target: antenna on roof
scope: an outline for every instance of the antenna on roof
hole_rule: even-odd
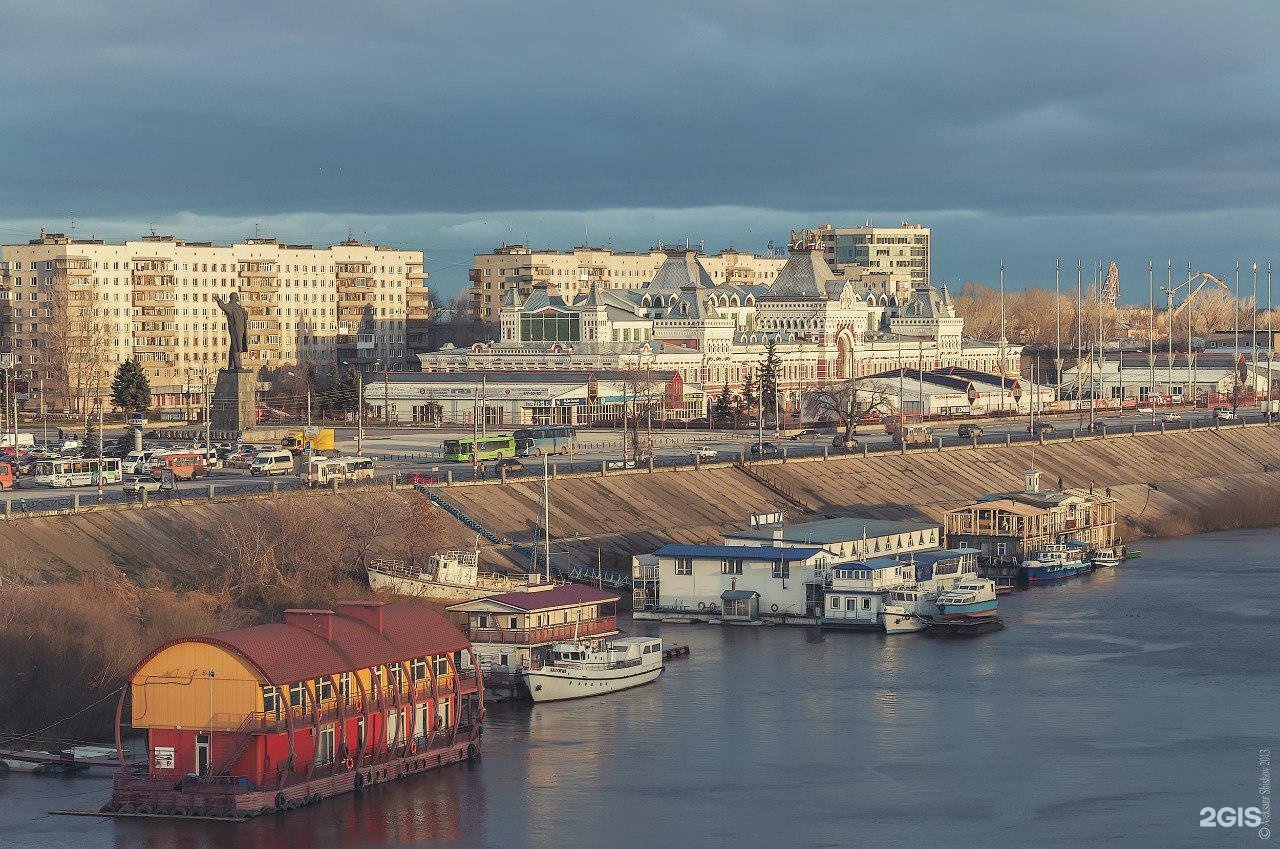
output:
[[[153,222],[151,222],[149,228],[151,237],[155,237],[157,234],[157,232]]]

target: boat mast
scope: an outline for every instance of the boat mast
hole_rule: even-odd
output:
[[[546,580],[550,582],[550,546],[549,523],[549,466],[548,455],[544,450],[543,455],[544,464],[543,485],[543,498],[544,520],[543,526],[544,536],[544,571]]]

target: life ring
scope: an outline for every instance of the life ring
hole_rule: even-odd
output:
[[[348,771],[354,769],[354,760],[348,756],[343,762],[344,766]]]
[[[771,606],[771,612],[776,613],[779,611],[779,607],[776,603]]]

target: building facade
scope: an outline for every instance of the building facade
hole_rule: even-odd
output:
[[[582,295],[555,294],[549,285],[536,284],[527,298],[518,290],[508,290],[502,297],[500,339],[420,355],[423,371],[436,372],[610,368],[621,370],[648,369],[678,372],[686,387],[699,387],[706,397],[741,390],[748,379],[754,380],[770,343],[777,354],[780,402],[785,410],[796,410],[807,387],[875,374],[904,365],[930,370],[953,367],[991,374],[1017,375],[1021,347],[968,339],[945,286],[938,290],[925,283],[912,286],[908,295],[890,294],[836,274],[823,258],[818,236],[808,232],[794,235],[788,258],[768,285],[718,282],[703,256],[694,251],[668,250],[652,279],[636,288],[607,288],[598,282]]]
[[[466,629],[487,676],[492,671],[510,673],[540,665],[548,660],[551,646],[560,642],[582,642],[597,647],[618,633],[616,608],[619,597],[615,594],[579,584],[556,585],[548,583],[524,591],[504,593],[449,605],[447,611],[467,617]]]
[[[824,259],[834,268],[845,273],[850,279],[864,275],[872,278],[883,274],[890,283],[907,291],[913,286],[930,281],[930,228],[904,221],[897,227],[878,227],[868,223],[860,227],[834,227],[828,223],[815,230],[821,242]]]
[[[409,312],[425,308],[427,276],[421,251],[402,250],[350,240],[328,247],[286,244],[274,239],[252,238],[228,246],[153,235],[116,244],[43,232],[29,243],[0,246],[0,347],[14,355],[16,376],[43,382],[52,403],[77,411],[92,406],[95,398],[106,397],[114,370],[127,359],[138,360],[149,378],[156,407],[198,403],[204,386],[212,387],[218,369],[226,366],[226,318],[216,301],[236,293],[248,314],[249,366],[275,367],[287,364],[349,362],[363,369],[402,368],[407,360],[406,337]]]
[[[478,750],[483,709],[483,691],[471,645],[462,632],[438,613],[410,603],[348,602],[329,610],[289,610],[281,622],[181,639],[157,648],[135,668],[120,702],[120,713],[134,730],[146,732],[147,764],[117,777],[111,806],[122,813],[241,816],[272,811],[474,756]]]
[[[1018,492],[990,494],[946,513],[944,525],[947,545],[954,548],[978,548],[981,574],[1005,583],[1016,581],[1021,563],[1047,544],[1083,543],[1089,550],[1116,545],[1116,501],[1107,490],[1068,488],[1042,489],[1039,471],[1030,468],[1024,474],[1024,489]]]
[[[843,517],[785,525],[766,517],[753,528],[727,533],[722,544],[669,544],[650,554],[633,557],[633,610],[652,613],[714,615],[725,610],[725,601],[744,601],[738,594],[749,591],[757,595],[760,615],[779,618],[816,617],[824,609],[823,592],[831,586],[833,569],[866,569],[865,563],[938,549],[942,532],[936,524],[851,517]],[[908,579],[908,570],[900,575],[900,583]]]
[[[499,319],[503,295],[512,291],[524,299],[531,298],[534,288],[545,287],[552,295],[570,299],[585,294],[595,287],[610,289],[638,289],[652,281],[665,260],[668,252],[660,246],[647,252],[629,252],[582,246],[566,251],[536,251],[524,245],[503,245],[489,253],[476,254],[469,275],[471,308],[475,318],[491,321]],[[757,255],[730,248],[702,258],[711,280],[734,284],[769,285],[785,261],[782,257]]]

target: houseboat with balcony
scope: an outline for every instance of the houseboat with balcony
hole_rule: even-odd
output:
[[[946,540],[949,546],[979,548],[979,573],[996,581],[998,590],[1010,589],[1027,576],[1023,564],[1046,546],[1078,543],[1090,550],[1109,548],[1117,544],[1116,519],[1116,501],[1107,490],[1063,488],[1060,480],[1057,489],[1042,489],[1040,471],[1029,468],[1024,474],[1024,491],[986,495],[967,505],[948,511],[945,517]]]
[[[664,669],[664,653],[660,639],[651,637],[626,637],[609,641],[599,651],[583,643],[560,643],[551,647],[551,662],[524,671],[524,679],[533,700],[539,702],[573,699],[621,691],[645,684],[657,679]]]
[[[879,558],[862,562],[849,562],[831,566],[823,579],[823,603],[820,616],[821,627],[863,630],[883,630],[882,615],[890,593],[896,589],[914,585],[915,569],[911,563],[894,558]]]
[[[618,635],[616,608],[619,595],[581,584],[544,584],[521,591],[504,593],[450,605],[446,610],[466,617],[464,630],[472,642],[485,676],[495,682],[510,684],[512,680],[523,680],[524,670],[550,663],[554,644],[570,641],[598,649],[609,639]]]
[[[467,636],[442,616],[418,604],[347,602],[331,610],[288,610],[283,621],[177,640],[152,651],[134,670],[117,706],[117,745],[121,766],[103,813],[115,815],[209,816],[238,819],[284,810],[475,757],[480,749],[485,695],[477,658]],[[147,762],[130,768],[124,765],[124,728],[146,732]]]

